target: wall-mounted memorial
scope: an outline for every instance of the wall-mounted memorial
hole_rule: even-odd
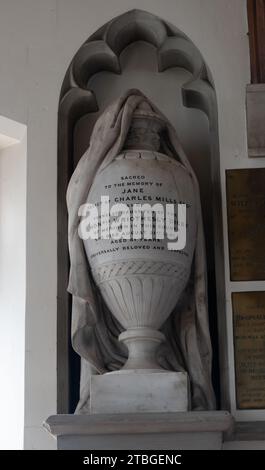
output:
[[[133,10],[111,20],[90,37],[81,47],[73,59],[65,76],[60,97],[58,127],[58,408],[61,413],[73,412],[77,403],[74,384],[79,380],[66,356],[74,354],[69,349],[69,327],[72,319],[72,344],[81,359],[80,397],[75,415],[62,414],[48,418],[46,426],[52,434],[58,436],[58,448],[127,448],[134,442],[134,449],[151,448],[221,448],[223,432],[230,428],[232,420],[227,411],[215,411],[216,403],[211,374],[212,348],[208,324],[209,317],[214,349],[214,371],[215,389],[219,392],[219,360],[222,371],[221,395],[222,409],[228,409],[226,322],[224,295],[223,253],[217,103],[213,80],[211,73],[200,52],[188,37],[172,25],[147,12]],[[81,224],[86,224],[87,213],[79,212],[80,206],[88,204],[98,208],[101,196],[109,197],[110,207],[113,203],[141,203],[160,204],[160,211],[166,211],[166,204],[186,204],[187,244],[180,250],[167,250],[171,240],[141,236],[138,240],[118,239],[81,239],[78,233]],[[154,76],[165,75],[171,68],[185,70],[185,80],[174,83],[173,92],[163,81],[163,104],[159,100],[148,79],[125,81],[124,57],[132,47],[139,52],[139,41],[146,43],[155,55]],[[200,133],[200,144],[193,156],[183,140],[181,106],[176,105],[176,94],[183,99],[184,107],[202,111],[199,117],[207,118],[206,134]],[[70,269],[69,290],[72,295],[72,308],[66,290],[69,273],[65,193],[72,175],[68,190]],[[106,77],[120,74],[126,87],[111,87]],[[181,133],[181,144],[174,128],[158,109],[157,104]],[[194,126],[188,118],[189,134],[194,144]],[[206,227],[207,264],[204,249],[203,220]],[[102,95],[99,75],[102,71],[105,75]],[[168,102],[174,103],[174,113],[168,114]],[[149,100],[138,89],[124,93],[130,87],[143,89]],[[100,231],[105,220],[101,213],[98,226]],[[178,214],[171,219],[179,230]],[[112,100],[116,100],[111,107],[106,108]],[[195,110],[194,121],[199,116]],[[138,68],[133,69],[136,77]],[[191,165],[183,149],[187,152]]]
[[[80,401],[77,409],[78,413],[169,412],[215,409],[215,399],[211,381],[211,344],[208,326],[206,263],[199,189],[196,177],[187,159],[173,127],[154,105],[139,90],[129,90],[104,111],[94,127],[89,148],[80,161],[69,184],[67,196],[69,215],[69,246],[71,263],[69,289],[73,296],[73,319],[72,338],[73,346],[87,364],[82,368]],[[148,236],[141,228],[142,211],[148,211],[147,205],[151,211],[142,215],[150,230]],[[173,240],[179,241],[181,225],[185,232],[183,243],[174,245]],[[140,223],[136,234],[127,226],[136,224],[138,217]],[[171,237],[168,223],[169,205],[172,230],[176,236]],[[185,220],[180,220],[179,207],[185,208]],[[106,197],[109,201],[103,209],[102,203]],[[160,212],[159,222],[157,218],[157,208]],[[88,226],[86,233],[81,231]],[[127,214],[127,220],[121,220]]]
[[[233,293],[232,297],[233,309],[234,337],[235,362],[236,382],[236,391],[237,405],[238,409],[265,409],[265,292],[256,292],[243,292]]]
[[[230,267],[231,281],[250,281],[265,280],[265,251],[264,247],[265,233],[265,168],[245,169],[227,170],[226,174],[227,190],[228,233],[229,237]]]

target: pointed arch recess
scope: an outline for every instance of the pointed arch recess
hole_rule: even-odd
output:
[[[63,82],[59,101],[58,120],[58,195],[57,209],[58,213],[58,237],[57,248],[58,270],[57,321],[57,369],[58,373],[57,390],[57,413],[69,413],[69,353],[71,306],[67,289],[69,266],[67,232],[67,212],[65,198],[68,183],[74,169],[73,146],[75,124],[84,115],[98,111],[97,98],[87,85],[91,77],[98,72],[107,71],[121,75],[120,56],[124,48],[137,41],[144,41],[153,45],[156,49],[158,71],[162,73],[171,67],[182,67],[191,73],[191,77],[182,87],[183,104],[187,107],[201,109],[209,118],[211,155],[212,186],[214,190],[214,211],[215,247],[218,319],[218,325],[220,342],[219,349],[221,368],[224,374],[227,369],[226,344],[226,331],[224,305],[224,285],[222,223],[220,187],[218,130],[216,97],[213,80],[200,52],[187,36],[168,23],[150,13],[135,9],[119,16],[110,21],[89,37],[76,53],[67,71]],[[222,407],[227,408],[227,390],[221,386]],[[223,379],[223,383],[228,383],[227,379]]]

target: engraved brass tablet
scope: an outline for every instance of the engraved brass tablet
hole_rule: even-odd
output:
[[[231,281],[242,281],[265,280],[265,168],[254,169],[230,170],[226,171],[227,181],[227,197],[228,227],[230,260]]]
[[[240,409],[265,409],[265,292],[241,292],[232,294],[233,311],[234,333],[235,366],[236,380],[236,389],[237,407]]]

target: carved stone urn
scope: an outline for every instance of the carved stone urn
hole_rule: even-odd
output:
[[[163,372],[157,361],[158,346],[166,339],[160,329],[176,306],[189,278],[194,251],[196,235],[196,204],[192,179],[187,169],[175,159],[161,152],[161,135],[163,131],[163,122],[149,108],[135,112],[123,150],[109,165],[97,173],[86,202],[94,204],[98,207],[102,196],[109,196],[110,209],[114,204],[127,204],[130,209],[130,220],[133,225],[132,204],[161,204],[165,217],[167,203],[175,206],[175,230],[177,230],[177,204],[186,204],[186,247],[179,251],[168,250],[169,240],[165,232],[165,239],[144,239],[144,235],[139,239],[122,239],[118,240],[108,239],[88,240],[84,241],[86,251],[93,277],[106,304],[112,314],[125,330],[118,337],[128,347],[128,360],[120,372]],[[154,215],[149,222],[154,224]]]

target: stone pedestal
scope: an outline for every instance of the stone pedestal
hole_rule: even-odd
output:
[[[123,371],[101,375],[92,375],[90,389],[91,393],[90,400],[91,414],[98,413],[128,413],[151,412],[175,412],[188,410],[188,381],[187,374],[183,372],[164,372],[161,368],[161,373],[157,370],[154,372],[146,370],[141,371],[137,370]]]
[[[214,450],[221,449],[224,433],[231,431],[233,424],[233,420],[230,414],[224,411],[216,411],[212,412],[189,412],[167,413],[145,413],[131,414],[127,413],[82,415],[60,415],[50,416],[43,425],[57,440],[57,448],[63,450],[142,450],[204,450]]]

